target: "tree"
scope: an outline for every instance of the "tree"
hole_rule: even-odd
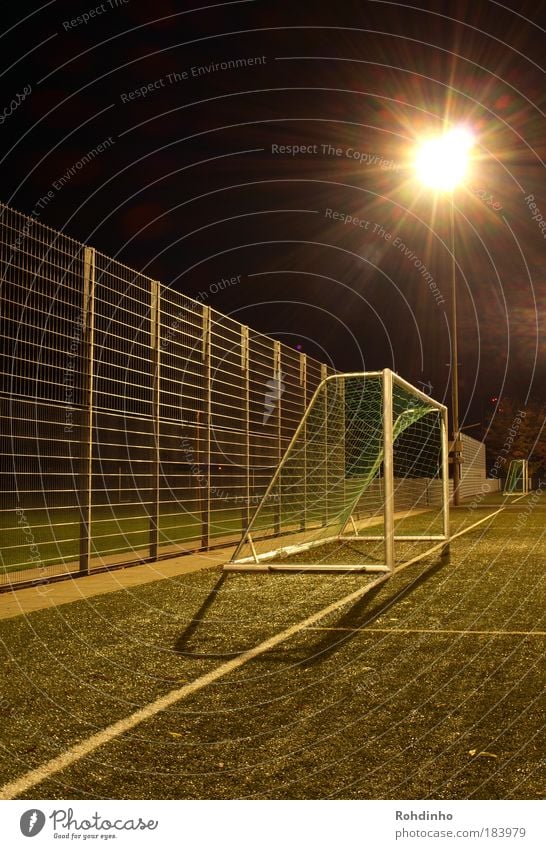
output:
[[[495,468],[499,477],[506,473],[510,460],[517,459],[528,459],[530,474],[546,475],[546,401],[531,399],[525,402],[509,396],[498,399],[492,399],[496,404],[485,437],[489,458],[488,469]]]

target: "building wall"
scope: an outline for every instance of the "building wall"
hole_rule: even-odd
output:
[[[463,455],[461,472],[460,493],[462,498],[469,498],[484,492],[497,492],[501,486],[497,479],[487,479],[486,472],[486,451],[485,444],[462,432],[461,436]]]

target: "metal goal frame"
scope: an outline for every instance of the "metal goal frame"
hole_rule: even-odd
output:
[[[528,465],[528,459],[516,459],[510,461],[503,492],[504,495],[509,495],[516,496],[528,494],[530,487]]]
[[[316,389],[296,430],[259,503],[256,507],[243,533],[240,541],[230,561],[223,567],[225,571],[333,571],[392,572],[395,564],[395,545],[400,541],[432,543],[414,559],[422,559],[444,542],[447,550],[449,542],[448,416],[446,406],[432,398],[388,368],[381,371],[340,373],[326,376]],[[267,504],[291,453],[301,437],[312,410],[324,393],[328,384],[355,378],[365,380],[375,379],[381,382],[382,457],[380,461],[383,473],[383,497],[382,514],[384,545],[383,563],[360,563],[356,565],[337,563],[282,563],[284,557],[335,541],[378,540],[378,534],[367,536],[359,532],[352,513],[337,533],[307,542],[298,542],[294,535],[281,532],[270,537],[272,547],[264,552],[257,552],[258,540],[263,541],[254,527],[263,505]],[[436,411],[439,424],[439,443],[440,459],[438,473],[441,503],[441,529],[439,533],[397,535],[395,531],[395,498],[393,468],[393,390],[397,386],[426,405],[428,412]],[[246,547],[250,555],[242,556]]]

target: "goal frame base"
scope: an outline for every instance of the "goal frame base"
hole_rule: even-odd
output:
[[[312,541],[301,545],[293,545],[276,549],[259,556],[248,557],[226,563],[222,568],[224,572],[259,572],[288,571],[325,572],[347,572],[392,573],[393,569],[384,564],[297,563],[268,562],[276,557],[299,553],[309,549],[335,542],[377,542],[382,540],[380,535],[371,536],[367,535],[340,535]],[[429,542],[437,543],[443,541],[450,542],[442,535],[414,536],[395,536],[394,541]],[[418,560],[426,557],[432,549],[430,547],[418,555]]]
[[[260,562],[257,564],[246,564],[228,563],[223,566],[223,571],[228,572],[259,572],[268,573],[277,571],[282,572],[294,571],[299,572],[317,572],[321,573],[336,572],[381,573],[388,573],[391,571],[385,565],[362,564],[301,564],[279,563],[271,564]]]

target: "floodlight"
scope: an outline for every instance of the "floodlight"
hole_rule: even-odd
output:
[[[428,139],[421,144],[416,154],[415,167],[420,181],[431,188],[441,191],[452,191],[464,177],[468,166],[469,154],[474,142],[474,138],[471,132],[463,127],[456,127],[444,135]]]

